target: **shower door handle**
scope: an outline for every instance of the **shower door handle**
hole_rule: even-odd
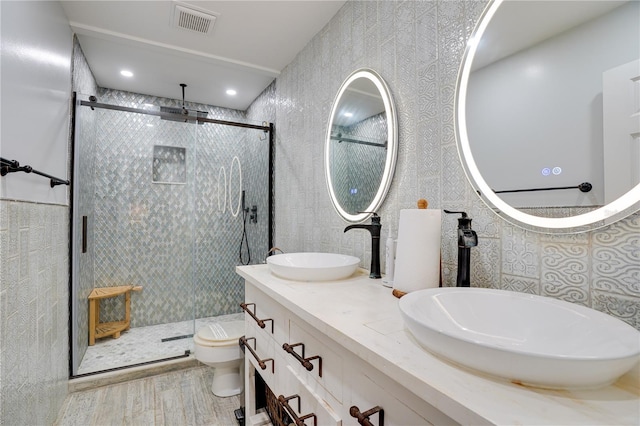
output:
[[[87,219],[88,219],[86,215],[82,217],[82,253],[86,253],[87,251]]]

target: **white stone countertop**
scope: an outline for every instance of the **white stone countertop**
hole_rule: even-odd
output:
[[[391,294],[391,289],[381,286],[381,280],[368,279],[368,271],[360,270],[347,280],[327,282],[300,282],[281,279],[271,274],[267,265],[251,265],[236,267],[237,273],[299,317],[405,387],[416,395],[459,423],[469,425],[491,424],[514,425],[640,425],[640,369],[638,365],[614,384],[603,389],[574,391],[538,389],[483,375],[454,365],[433,355],[421,347],[405,327],[398,306],[398,299]]]

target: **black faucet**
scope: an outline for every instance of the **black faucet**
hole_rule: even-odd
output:
[[[459,214],[463,215],[458,220],[458,262],[456,286],[459,287],[470,287],[470,248],[478,245],[478,238],[476,232],[471,229],[471,223],[472,219],[467,216],[466,212],[450,211],[444,210],[445,213],[452,214]]]
[[[371,257],[370,278],[374,279],[381,278],[380,267],[380,240],[381,228],[380,217],[374,212],[371,218],[371,224],[356,224],[347,226],[344,230],[344,233],[351,229],[366,229],[371,233],[372,241]]]

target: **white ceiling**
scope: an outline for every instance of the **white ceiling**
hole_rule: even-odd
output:
[[[99,86],[168,98],[180,99],[182,95],[179,83],[187,83],[186,100],[201,103],[243,110],[264,90],[326,24],[344,4],[346,0],[301,0],[273,1],[269,0],[191,1],[184,2],[148,0],[144,1],[62,1],[62,5]],[[216,16],[214,31],[206,35],[172,26],[175,4],[180,4],[201,12],[208,12]],[[131,70],[135,75],[129,79],[119,75],[122,69]],[[225,93],[228,88],[236,89],[238,95],[231,97]]]
[[[517,52],[532,46],[588,21],[596,18],[626,3],[629,0],[575,1],[544,1],[536,0],[528,1],[524,0],[512,1],[507,0],[500,6],[479,42],[473,65],[474,71]]]

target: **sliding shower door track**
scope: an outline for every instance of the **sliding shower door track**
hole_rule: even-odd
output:
[[[231,126],[255,129],[266,131],[270,131],[271,127],[268,125],[260,125],[236,122],[231,121],[184,115],[167,112],[155,111],[101,103],[88,101],[80,101],[80,105],[89,107],[93,109],[97,108],[150,115],[173,120],[189,122],[208,123],[227,125]]]
[[[189,358],[191,354],[191,350],[185,350],[185,354],[150,361],[117,367],[86,373],[75,375],[70,377],[70,379],[75,379],[98,375],[101,374],[110,373],[119,371],[126,370],[137,367],[149,366],[155,364],[182,359]]]

